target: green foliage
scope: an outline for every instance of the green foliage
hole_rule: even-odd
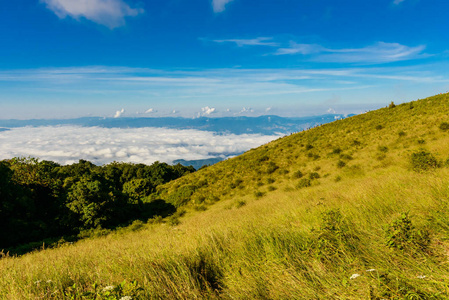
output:
[[[294,178],[301,178],[305,175],[299,170],[298,170],[296,171],[292,174],[293,179]]]
[[[376,126],[375,129],[378,130],[382,130],[384,128],[383,125],[380,124]]]
[[[195,191],[196,187],[193,185],[185,185],[176,190],[176,191],[169,196],[168,201],[174,205],[175,207],[179,207],[183,205],[184,205],[191,200],[191,197]]]
[[[406,132],[402,131],[399,131],[398,134],[399,137],[403,137],[406,136]]]
[[[379,144],[378,149],[378,151],[381,152],[385,153],[388,152],[389,148],[388,150],[388,147],[384,146],[380,146]]]
[[[340,160],[337,162],[337,166],[338,168],[342,168],[347,165],[346,164],[344,161]]]
[[[439,127],[442,131],[448,131],[449,129],[449,123],[447,122],[442,122]]]
[[[391,102],[388,107],[391,109],[396,107],[395,103],[392,101]]]
[[[260,191],[256,191],[255,190],[254,195],[256,199],[263,197],[265,194],[265,193]]]
[[[300,180],[296,186],[296,188],[300,189],[303,188],[310,187],[311,185],[311,180],[308,178],[304,178],[300,179]]]
[[[311,180],[315,179],[319,179],[320,177],[319,173],[315,172],[311,172],[310,174],[309,172],[309,179]]]
[[[322,259],[332,261],[333,257],[345,255],[345,251],[354,251],[357,249],[357,245],[359,238],[352,233],[351,226],[345,219],[337,208],[323,212],[320,227],[317,232],[312,232],[317,235],[316,240],[317,255]]]
[[[332,154],[339,154],[343,151],[339,148],[335,148],[332,150]]]
[[[429,246],[431,242],[430,235],[429,231],[425,229],[418,229],[413,225],[408,213],[403,213],[400,217],[387,226],[386,231],[386,245],[390,248],[401,250],[418,250],[423,252],[428,251]]]
[[[410,160],[411,164],[413,170],[419,172],[426,171],[440,167],[440,163],[431,153],[424,150],[421,150],[416,152],[412,153]]]

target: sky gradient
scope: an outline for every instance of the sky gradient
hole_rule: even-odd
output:
[[[358,113],[387,105],[391,101],[399,103],[429,96],[449,90],[449,31],[449,2],[430,0],[368,0],[364,1],[306,0],[189,0],[17,0],[1,2],[0,8],[0,119],[69,118],[84,116],[120,117],[125,116],[179,116],[188,117],[274,114],[284,116],[301,116],[331,113]]]

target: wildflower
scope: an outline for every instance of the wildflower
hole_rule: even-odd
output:
[[[419,279],[424,279],[427,277],[424,275],[420,275],[416,277]]]
[[[119,299],[120,300],[132,300],[132,297],[130,296],[124,296]]]
[[[359,274],[355,273],[357,274],[352,274],[350,278],[351,280],[354,279],[355,279],[361,275]]]
[[[366,270],[366,272],[373,272],[377,270],[375,269],[370,269]]]
[[[104,287],[102,291],[105,292],[111,291],[115,289],[115,286],[111,285],[112,286],[108,286]]]

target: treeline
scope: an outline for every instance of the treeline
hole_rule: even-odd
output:
[[[88,161],[82,160],[71,165],[63,165],[50,161],[42,161],[32,158],[12,158],[14,159],[0,161],[0,250],[47,239],[68,236],[75,236],[82,232],[97,228],[112,228],[128,224],[134,220],[140,219],[145,221],[149,218],[159,215],[164,217],[175,212],[176,208],[162,200],[153,199],[149,197],[155,191],[157,186],[195,171],[194,167],[186,167],[179,164],[172,166],[165,163],[156,162],[151,165],[124,163],[115,162],[102,166],[97,166]]]

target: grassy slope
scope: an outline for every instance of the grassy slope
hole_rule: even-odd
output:
[[[145,230],[112,235],[14,258],[0,259],[0,299],[58,299],[96,290],[91,284],[98,283],[100,288],[126,280],[125,289],[118,299],[125,294],[145,298],[200,298],[347,299],[407,299],[449,298],[449,213],[449,168],[441,168],[430,172],[418,173],[410,169],[410,154],[423,147],[439,159],[445,161],[449,156],[449,133],[439,129],[441,122],[449,122],[449,97],[445,94],[391,108],[386,108],[329,124],[283,138],[163,186],[159,191],[158,197],[186,206],[187,210],[179,225],[158,224],[146,225]],[[425,250],[411,244],[403,250],[386,247],[386,227],[400,217],[402,212],[408,212],[414,227],[431,233],[431,243]],[[298,184],[315,171],[321,178],[311,180],[312,187],[298,188]],[[130,284],[134,279],[143,290],[137,292]],[[419,233],[408,240],[419,242]],[[294,173],[300,170],[304,176],[300,178]],[[338,167],[339,160],[345,162],[345,167]],[[349,279],[354,274],[360,274],[356,279]]]

